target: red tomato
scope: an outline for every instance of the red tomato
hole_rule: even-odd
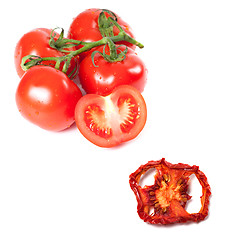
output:
[[[94,62],[96,66],[94,66],[92,60],[91,53],[80,63],[79,76],[82,86],[87,93],[95,93],[101,95],[106,95],[112,92],[115,87],[122,85],[130,85],[135,87],[141,92],[143,91],[146,83],[147,77],[147,71],[145,66],[143,62],[132,49],[129,48],[126,57],[123,61],[117,62],[112,63],[105,60],[101,55],[97,53],[94,58]],[[118,52],[125,50],[125,46],[120,46],[117,51]],[[103,45],[97,48],[98,51],[103,52]]]
[[[63,130],[71,126],[74,122],[74,115],[75,107],[77,102],[82,96],[81,92],[74,82],[73,82],[62,72],[51,67],[38,65],[30,68],[22,77],[16,92],[16,100],[17,106],[19,110],[23,117],[24,117],[33,123],[46,130],[59,131]]]
[[[82,12],[76,17],[73,20],[73,21],[70,26],[68,34],[68,38],[78,40],[89,42],[97,41],[102,39],[102,36],[99,30],[98,25],[98,19],[100,12],[101,14],[101,9],[91,8],[93,9],[88,9]],[[134,38],[131,27],[116,14],[118,23],[130,37]],[[136,46],[130,43],[123,41],[121,42],[117,42],[120,44],[124,44],[134,49],[135,49]],[[115,36],[118,35],[119,31],[117,27],[114,26],[113,31]],[[81,55],[81,59],[82,59],[88,54],[86,53],[82,53]],[[107,17],[111,16],[107,13],[105,13]],[[94,49],[90,50],[94,52]]]
[[[77,127],[86,139],[98,146],[103,147],[111,147],[119,145],[120,143],[128,141],[135,138],[142,130],[146,122],[147,114],[146,104],[140,92],[133,87],[126,85],[124,85],[117,88],[109,95],[105,97],[95,94],[88,94],[81,98],[78,102],[75,109],[75,119]]]
[[[59,50],[54,49],[49,46],[50,35],[52,30],[44,28],[38,28],[29,32],[22,36],[22,37],[17,44],[15,50],[14,58],[16,70],[20,78],[24,73],[24,72],[20,65],[21,65],[22,58],[28,55],[36,55],[42,57],[61,57],[65,55],[64,53],[57,51]],[[75,61],[71,61],[71,65],[67,73],[68,75],[76,66]],[[52,66],[50,65],[54,66],[55,62],[53,61],[44,61],[46,62],[42,62],[42,64]],[[53,39],[57,39],[59,36],[59,34],[55,32],[57,36]],[[72,49],[75,50],[75,48]]]

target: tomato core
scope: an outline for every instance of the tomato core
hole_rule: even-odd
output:
[[[101,136],[99,137],[107,138],[111,137],[112,133],[112,131],[110,126],[108,123],[107,119],[103,110],[101,110],[99,106],[93,104],[88,106],[85,112],[86,113],[85,117],[85,121],[87,126],[91,131],[97,135]]]
[[[136,121],[139,117],[140,112],[134,99],[131,95],[126,95],[128,96],[123,96],[118,99],[117,103],[113,103],[113,102],[109,96],[103,97],[105,101],[103,102],[105,103],[102,108],[96,104],[92,104],[87,106],[85,112],[85,122],[87,127],[95,134],[101,137],[106,138],[110,138],[113,134],[119,130],[124,133],[128,133],[132,128],[135,124]],[[115,124],[116,121],[119,124]]]
[[[169,184],[170,181],[168,177],[168,181],[164,180],[162,180],[160,188],[155,192],[156,200],[156,202],[155,207],[160,206],[161,209],[162,207],[163,212],[166,212],[171,203],[172,200],[182,201],[180,200],[187,201],[187,197],[184,196],[182,199],[181,195],[181,191],[180,193],[181,187],[181,185],[174,185]]]
[[[120,128],[122,132],[127,133],[129,132],[134,125],[137,119],[139,118],[140,112],[135,101],[132,97],[133,96],[128,96],[127,98],[121,97],[118,101],[119,113],[121,117],[121,121]]]

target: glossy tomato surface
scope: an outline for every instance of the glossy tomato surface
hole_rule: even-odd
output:
[[[103,147],[112,147],[135,138],[142,130],[145,125],[147,117],[147,110],[145,102],[140,92],[133,87],[126,85],[124,85],[117,88],[109,95],[105,97],[95,94],[87,94],[78,101],[75,111],[75,118],[77,127],[86,139],[98,146]]]
[[[95,65],[93,64],[92,59],[91,53],[80,63],[79,76],[82,86],[87,93],[93,93],[101,95],[106,95],[111,93],[114,88],[123,85],[130,85],[136,88],[141,92],[143,91],[147,80],[147,70],[144,63],[132,49],[128,48],[128,51],[124,60],[117,62],[109,62],[104,59],[99,53],[95,53],[94,60]],[[118,54],[126,48],[125,46],[121,46],[116,49]],[[97,51],[103,52],[103,46],[99,46],[96,50]]]
[[[95,8],[91,8],[86,10],[82,12],[74,18],[70,26],[68,34],[68,38],[72,39],[85,41],[89,42],[97,41],[103,38],[99,30],[98,25],[98,17],[102,10],[100,9]],[[134,35],[131,28],[128,23],[127,23],[120,17],[116,14],[117,18],[117,22],[130,37],[134,38]],[[122,41],[118,43],[120,44],[124,44],[134,49],[135,49],[136,46],[132,44],[127,42]],[[118,28],[114,26],[113,28],[113,32],[115,36],[118,35],[119,32]],[[88,53],[83,53],[81,57],[83,59],[86,54]],[[107,19],[110,15],[107,13],[105,13]]]
[[[22,58],[28,55],[35,55],[41,57],[61,57],[65,55],[65,54],[55,49],[54,49],[49,46],[50,35],[52,30],[51,29],[41,28],[37,28],[23,35],[16,45],[14,56],[15,65],[18,76],[19,74],[20,79],[24,73],[24,71],[21,67],[21,64]],[[76,66],[75,61],[71,61],[71,64],[67,73],[68,75]],[[46,61],[41,63],[44,65],[54,66],[55,62],[56,61]],[[55,32],[54,32],[56,35],[54,39],[56,40],[59,36],[59,34]],[[70,50],[75,50],[75,48],[74,48]]]
[[[35,66],[26,71],[26,72],[22,77],[16,92],[16,100],[17,106],[19,110],[23,117],[24,117],[33,123],[46,130],[59,131],[63,130],[71,126],[74,122],[74,115],[75,107],[77,102],[82,96],[81,92],[74,82],[73,82],[62,72],[51,67],[38,65],[40,66]]]

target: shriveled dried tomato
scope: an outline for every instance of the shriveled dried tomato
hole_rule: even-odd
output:
[[[207,179],[204,173],[200,171],[198,166],[190,166],[186,164],[178,163],[180,164],[172,164],[168,162],[167,163],[164,158],[158,161],[150,161],[146,164],[139,167],[135,172],[130,175],[130,180],[129,180],[131,188],[134,192],[138,203],[137,207],[137,211],[141,219],[142,219],[146,222],[153,224],[166,224],[186,222],[189,221],[198,222],[204,219],[208,214],[209,198],[211,194],[210,187],[207,181]],[[189,178],[193,173],[197,178],[202,187],[201,208],[198,213],[188,213],[185,209],[187,201],[192,197],[188,195],[188,182]],[[150,186],[145,186],[142,188],[139,184],[141,177],[150,169],[156,169],[155,180],[154,184]]]

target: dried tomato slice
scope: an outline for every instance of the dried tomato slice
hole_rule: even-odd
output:
[[[185,222],[189,221],[198,222],[205,219],[208,214],[209,196],[210,198],[211,192],[210,187],[207,181],[207,178],[204,173],[200,171],[198,166],[189,166],[189,165],[180,163],[176,164],[167,163],[164,158],[158,161],[150,161],[146,164],[139,167],[135,172],[130,175],[130,179],[129,181],[131,188],[135,194],[138,203],[137,207],[137,211],[141,219],[148,223],[155,224],[168,224]],[[197,178],[202,187],[201,208],[198,213],[188,213],[185,209],[186,203],[192,197],[187,194],[188,188],[188,182],[189,178],[193,173]],[[143,175],[150,169],[156,168],[155,181],[154,185],[149,186],[145,186],[142,188],[139,184],[142,175]],[[153,213],[149,213],[153,211]]]

